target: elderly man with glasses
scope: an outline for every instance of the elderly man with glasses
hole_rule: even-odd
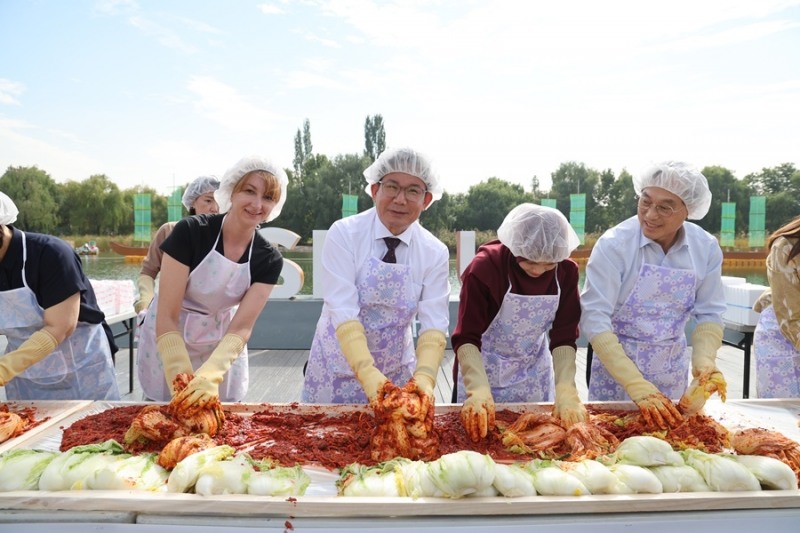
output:
[[[427,156],[408,148],[386,150],[364,173],[367,182],[366,191],[374,199],[374,207],[356,215],[339,220],[333,224],[327,234],[322,254],[324,303],[313,341],[305,376],[302,400],[309,403],[373,403],[387,381],[402,387],[413,377],[418,392],[432,400],[436,377],[443,357],[449,321],[449,252],[444,244],[418,223],[421,213],[443,194],[439,179]],[[419,322],[419,337],[414,348],[411,323],[416,316]]]
[[[586,268],[585,284],[581,297],[581,331],[588,338],[597,357],[591,363],[589,401],[620,401],[629,396],[638,406],[646,424],[652,427],[667,428],[681,424],[682,418],[699,410],[712,393],[717,392],[724,398],[727,383],[716,365],[716,353],[722,342],[722,314],[726,309],[721,280],[722,251],[715,237],[686,219],[697,220],[705,216],[711,203],[711,194],[706,179],[699,171],[684,163],[669,161],[655,166],[632,180],[639,199],[637,214],[605,232],[594,246]],[[689,350],[684,329],[690,317],[697,321]],[[693,379],[689,385],[690,365]],[[680,397],[678,407],[672,402]]]

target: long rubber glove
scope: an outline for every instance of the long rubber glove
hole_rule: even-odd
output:
[[[586,409],[579,397],[575,380],[576,372],[576,350],[570,346],[559,346],[552,350],[555,390],[555,398],[553,416],[561,419],[564,425],[568,427],[587,420],[587,414]]]
[[[193,369],[188,352],[183,339],[179,332],[175,331],[171,331],[163,334],[157,338],[156,343],[157,349],[161,357],[166,382],[171,392],[171,397],[175,395],[173,383],[176,376],[181,373],[192,375]]]
[[[692,415],[701,410],[709,396],[716,391],[724,402],[726,398],[727,384],[723,375],[716,366],[716,355],[722,344],[723,332],[723,327],[717,323],[706,322],[697,325],[692,336],[692,373],[694,378],[679,402],[679,408],[685,415]]]
[[[446,340],[445,334],[441,330],[429,329],[420,334],[417,342],[416,351],[416,368],[413,376],[419,390],[433,399],[436,380],[444,355]]]
[[[645,379],[635,364],[626,354],[616,335],[609,331],[598,334],[590,340],[595,352],[600,360],[614,379],[623,386],[630,397],[637,404],[647,426],[665,429],[679,425],[682,421],[682,416],[671,400],[665,396],[651,383]]]
[[[335,332],[343,354],[361,385],[370,403],[375,399],[382,385],[388,380],[374,365],[374,359],[370,352],[367,344],[366,333],[362,324],[357,320],[350,320],[339,325]]]
[[[490,428],[495,428],[495,406],[481,353],[478,347],[472,344],[465,344],[459,347],[457,354],[458,362],[465,386],[467,398],[464,402],[461,409],[461,420],[466,433],[473,442],[477,442],[486,437]]]
[[[0,386],[3,386],[16,376],[44,358],[54,350],[58,344],[55,338],[48,332],[44,330],[39,330],[35,332],[15,350],[0,357]]]
[[[148,307],[154,297],[155,283],[153,278],[145,274],[141,274],[138,279],[138,283],[137,284],[139,292],[139,299],[134,304],[134,308],[137,314]]]
[[[243,350],[246,344],[243,338],[238,335],[229,333],[222,338],[210,356],[198,369],[185,389],[175,395],[170,404],[177,412],[186,413],[196,412],[207,407],[213,402],[219,400],[219,386],[230,367]]]

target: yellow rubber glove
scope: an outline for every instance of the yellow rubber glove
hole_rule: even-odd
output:
[[[559,346],[552,350],[555,390],[555,399],[553,411],[553,416],[561,419],[564,425],[568,427],[587,420],[587,414],[586,409],[579,397],[575,380],[576,370],[576,350],[570,346]]]
[[[473,442],[477,442],[486,437],[490,428],[495,428],[495,406],[481,353],[478,347],[472,344],[465,344],[460,346],[457,355],[459,365],[465,386],[467,397],[461,408],[461,420],[466,433]]]
[[[630,397],[638,406],[647,426],[665,429],[679,425],[682,421],[682,416],[671,400],[665,396],[651,383],[645,379],[635,364],[626,354],[616,335],[609,331],[598,334],[590,340],[595,352],[600,360],[614,379],[623,386]]]
[[[444,352],[446,344],[446,338],[444,332],[432,328],[421,333],[417,341],[416,352],[416,367],[413,377],[419,390],[434,399],[434,390],[436,379],[444,356]]]
[[[716,366],[716,355],[722,344],[723,332],[723,327],[717,323],[706,322],[697,325],[692,336],[692,374],[694,378],[679,402],[679,408],[684,414],[693,415],[703,407],[707,399],[716,391],[724,402],[726,398],[727,384],[723,375]]]
[[[153,278],[145,274],[141,274],[138,279],[138,283],[137,284],[139,292],[139,299],[134,304],[134,308],[137,314],[148,307],[154,296],[154,292],[155,282]]]
[[[0,357],[0,386],[3,386],[16,376],[48,355],[57,347],[58,343],[56,339],[48,332],[44,330],[39,330],[35,332],[15,350]]]
[[[219,400],[219,386],[230,367],[243,350],[246,344],[243,338],[238,335],[229,333],[222,338],[210,356],[198,369],[185,389],[175,395],[170,404],[172,408],[181,413],[192,413],[206,408],[213,402]]]
[[[175,331],[171,331],[163,334],[156,339],[156,346],[161,358],[167,385],[173,397],[175,393],[173,386],[173,382],[176,376],[181,373],[186,373],[192,376],[193,370],[190,358],[183,339],[179,332]]]
[[[364,326],[357,320],[351,320],[341,324],[336,330],[336,335],[340,345],[342,352],[358,380],[361,384],[370,403],[375,399],[382,385],[388,380],[374,365],[374,359],[369,351]]]

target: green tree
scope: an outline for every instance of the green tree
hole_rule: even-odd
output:
[[[585,210],[586,210],[585,231],[589,233],[597,232],[604,229],[604,220],[596,206],[595,197],[595,191],[599,181],[599,174],[596,170],[587,168],[584,164],[572,161],[561,164],[555,172],[551,174],[552,186],[549,196],[557,198],[557,207],[569,219],[570,203],[570,195],[584,193],[586,197]]]
[[[451,213],[452,209],[451,206],[452,198],[447,192],[443,192],[442,197],[430,205],[420,216],[420,222],[426,229],[435,234],[437,234],[443,231],[451,230],[455,221]]]
[[[24,230],[42,233],[52,233],[56,231],[59,223],[58,208],[58,188],[54,180],[44,171],[36,167],[13,167],[9,166],[0,179],[0,189],[13,200],[19,211],[15,225]]]
[[[767,195],[790,191],[795,187],[793,177],[797,175],[797,170],[792,163],[785,163],[776,167],[768,168],[763,168],[761,172],[747,175],[744,179],[750,186],[756,194]]]
[[[800,213],[800,171],[791,163],[785,163],[773,168],[765,168],[759,173],[749,174],[742,179],[749,188],[751,194],[766,196],[766,213],[765,228],[767,232],[774,231]]]
[[[294,157],[293,161],[294,171],[295,176],[299,179],[301,178],[303,161],[304,161],[303,149],[302,140],[302,135],[299,127],[295,135],[294,146]]]
[[[64,202],[61,210],[69,224],[69,231],[74,234],[91,234],[98,235],[115,234],[122,224],[125,211],[122,194],[117,186],[104,175],[94,175],[80,183],[70,182],[62,188]]]
[[[765,228],[768,234],[776,230],[784,224],[800,214],[800,207],[796,193],[786,191],[768,196],[766,200],[766,211]]]
[[[706,177],[712,197],[709,211],[703,219],[694,222],[710,233],[719,235],[721,231],[721,224],[722,202],[736,202],[736,225],[737,233],[746,232],[749,221],[749,193],[747,185],[742,180],[737,180],[730,170],[720,166],[707,166],[700,171]]]
[[[310,123],[309,119],[305,119],[303,126],[303,137],[302,135],[303,147],[304,161],[308,158],[313,154],[313,148],[311,138],[310,127]]]
[[[496,230],[510,210],[521,203],[532,201],[532,197],[519,184],[513,184],[495,177],[491,177],[486,181],[470,187],[465,200],[465,204],[460,211],[456,220],[457,229],[466,230]]]
[[[637,213],[637,201],[636,194],[634,189],[631,174],[627,170],[623,170],[614,182],[610,189],[608,196],[608,200],[603,217],[604,222],[602,226],[592,231],[599,232],[612,227]]]
[[[378,114],[371,117],[367,116],[364,127],[365,139],[365,155],[369,157],[373,163],[377,158],[385,149],[385,130],[382,115]]]

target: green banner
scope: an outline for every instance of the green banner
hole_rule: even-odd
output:
[[[750,200],[749,225],[749,246],[752,248],[763,248],[765,245],[765,240],[766,236],[765,231],[766,197],[762,196],[752,196]]]
[[[579,237],[580,244],[584,244],[585,240],[585,235],[586,195],[583,193],[579,194],[570,194],[570,214],[569,219],[571,225]]]
[[[725,247],[731,247],[735,246],[735,228],[736,206],[735,202],[723,202],[722,205],[721,224],[720,239],[720,246]]]
[[[183,216],[183,210],[182,199],[183,191],[182,187],[177,187],[173,192],[168,199],[168,221],[172,222],[180,220]]]
[[[358,196],[356,195],[343,194],[342,199],[342,218],[357,214],[358,210]]]
[[[135,222],[134,241],[142,243],[150,242],[151,238],[151,198],[150,194],[145,193],[134,195],[134,210]]]
[[[542,199],[541,200],[541,205],[546,207],[557,208],[557,199],[544,198]]]

